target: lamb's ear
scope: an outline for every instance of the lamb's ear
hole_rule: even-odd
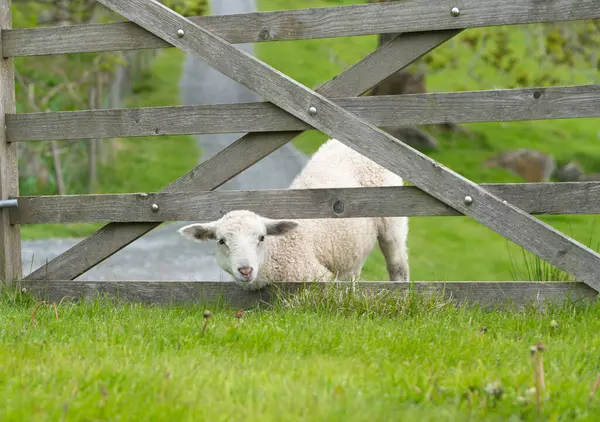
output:
[[[180,234],[190,239],[198,241],[214,240],[216,237],[216,232],[217,226],[215,222],[201,224],[197,223],[181,227],[178,231]]]
[[[298,224],[297,222],[290,220],[274,220],[263,218],[267,231],[267,235],[274,235],[276,236],[283,235],[297,228]]]

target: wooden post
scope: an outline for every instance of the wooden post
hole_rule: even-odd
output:
[[[18,196],[19,192],[17,144],[8,142],[6,135],[5,114],[16,112],[14,78],[13,59],[6,58],[3,53],[0,62],[0,116],[1,122],[0,129],[0,199],[4,200]],[[10,283],[20,279],[22,275],[21,259],[20,229],[18,225],[10,225],[9,209],[0,209],[0,280]],[[12,27],[12,20],[10,8],[12,0],[0,0],[0,50],[2,43],[2,32]]]

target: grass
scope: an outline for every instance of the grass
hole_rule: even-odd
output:
[[[114,156],[107,165],[99,168],[99,179],[101,183],[98,193],[157,192],[169,183],[187,172],[197,164],[200,151],[193,136],[162,136],[160,137],[144,137],[120,139],[113,143],[117,150]],[[127,102],[126,107],[143,107],[176,105],[180,104],[178,83],[181,76],[185,53],[177,49],[166,49],[161,51],[149,70],[147,75],[134,86],[134,93]],[[103,224],[40,224],[22,226],[22,238],[30,240],[54,237],[76,237],[89,235],[100,228]]]
[[[518,177],[500,169],[486,169],[481,164],[489,157],[503,150],[522,148],[534,148],[553,155],[559,161],[578,160],[587,172],[600,172],[600,156],[598,118],[496,123],[477,123],[461,125],[472,134],[437,134],[442,149],[429,155],[460,174],[478,183],[508,183],[521,181]],[[473,280],[492,281],[511,280],[516,275],[510,257],[521,255],[521,249],[497,234],[466,217],[415,217],[410,220],[409,242],[412,280]],[[331,78],[376,49],[376,36],[309,40],[289,42],[262,43],[257,45],[258,57],[307,86],[313,87]],[[450,57],[458,63],[455,69],[446,69],[428,75],[427,85],[430,92],[442,92],[504,88],[510,85],[510,77],[478,61],[472,66],[473,55],[459,44],[461,38],[472,35],[481,29],[469,29],[434,51],[437,57]],[[538,218],[581,242],[598,237],[597,216],[570,215],[566,216],[542,216]],[[259,7],[263,11],[364,3],[357,0],[258,0]],[[367,262],[362,277],[371,280],[387,280],[384,261],[380,251],[376,250]],[[310,155],[328,138],[320,132],[310,131],[297,138],[294,143],[299,149]],[[512,45],[523,51],[526,41],[520,27],[497,27],[495,31],[508,31]],[[517,67],[534,77],[540,72],[539,65],[523,54]],[[559,70],[554,75],[560,80],[557,84],[591,83],[576,75]],[[477,78],[466,76],[466,69],[474,67]],[[534,259],[527,253],[525,259]]]
[[[0,415],[2,421],[25,420],[34,421],[57,420],[73,421],[112,420],[246,420],[275,421],[316,420],[339,421],[380,420],[460,421],[491,420],[597,420],[600,415],[600,396],[588,397],[599,370],[596,357],[600,346],[600,310],[596,305],[551,307],[547,312],[497,313],[457,307],[438,298],[373,296],[341,292],[311,292],[276,302],[272,309],[249,309],[238,322],[234,309],[214,309],[204,337],[202,333],[204,306],[153,307],[99,299],[85,303],[60,303],[58,322],[51,306],[40,306],[32,324],[35,301],[23,295],[4,293],[1,299],[0,328],[0,394],[3,398]],[[548,347],[544,355],[546,387],[539,413],[532,390],[535,386],[529,348],[540,340]]]

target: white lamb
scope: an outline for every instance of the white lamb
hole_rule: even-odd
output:
[[[250,289],[260,289],[272,281],[303,281],[340,279],[349,280],[359,278],[364,263],[378,241],[386,261],[387,270],[391,281],[407,281],[409,277],[409,268],[406,243],[408,231],[408,217],[322,219],[272,220],[245,210],[235,210],[212,222],[188,225],[179,229],[179,233],[195,241],[217,240],[216,257],[219,266],[231,275],[238,284]],[[290,189],[398,186],[403,184],[403,179],[336,140],[331,139],[319,149],[292,183]]]

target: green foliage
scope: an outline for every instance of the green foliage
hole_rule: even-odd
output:
[[[161,189],[170,182],[181,176],[197,164],[199,153],[195,139],[191,136],[164,136],[160,137],[142,137],[113,140],[103,140],[113,151],[111,159],[104,165],[99,166],[99,178],[101,182],[97,193],[153,192]],[[152,86],[152,90],[145,90],[131,96],[126,103],[126,107],[163,106],[176,105],[180,102],[178,83],[185,57],[184,53],[176,49],[168,49],[161,52],[151,66],[144,80],[154,82],[145,84]],[[92,233],[103,225],[99,224],[41,224],[22,226],[22,235],[23,239],[41,239],[51,237],[81,237]],[[73,184],[84,192],[85,183]],[[21,190],[25,188],[22,183]]]
[[[34,1],[13,1],[12,14],[13,12],[13,27],[35,27],[45,25],[76,24],[83,24],[91,22],[99,14],[106,15],[111,14],[114,21],[115,15],[95,0],[38,0]]]
[[[126,66],[125,58],[118,52],[105,52],[96,54],[90,53],[16,58],[15,63],[17,112],[39,112],[55,110],[62,110],[66,111],[101,107],[115,72],[119,67]],[[56,145],[57,154],[50,153],[51,143],[29,143],[20,145],[19,162],[21,193],[26,195],[37,194],[57,194],[57,171],[59,160],[62,171],[59,176],[67,192],[74,193],[89,192],[90,181],[88,175],[89,146],[87,142],[63,143],[59,141]],[[79,24],[104,21],[114,21],[116,17],[93,0],[16,2],[13,9],[13,27],[35,27],[43,25]]]
[[[600,46],[600,32],[597,28],[600,21],[574,22],[485,28],[470,30],[473,34],[460,37],[460,48],[478,57],[487,66],[500,72],[503,78],[503,85],[507,88],[543,86],[576,83],[584,83],[597,73],[595,60],[596,52]],[[474,66],[470,74],[475,78],[481,80],[485,76],[483,67]]]
[[[419,63],[424,64],[428,74],[455,69],[466,70],[469,77],[479,81],[485,80],[490,68],[497,72],[503,86],[507,88],[542,86],[570,83],[581,83],[592,76],[597,80],[600,67],[600,59],[597,53],[600,48],[600,19],[580,21],[478,28],[470,29],[458,37],[458,41],[450,42],[454,47],[442,54],[439,49],[425,56]],[[464,68],[461,57],[472,56],[468,69]],[[368,2],[387,2],[400,0],[369,0]]]
[[[163,0],[162,3],[169,7],[178,13],[184,16],[198,16],[206,14],[208,7],[208,0]]]
[[[156,53],[150,50],[128,52],[108,52],[29,57],[15,59],[16,79],[17,112],[65,111],[104,107],[109,99],[116,70],[124,68],[126,81],[117,87],[118,96],[125,98],[132,90],[134,94],[146,94],[146,98],[152,97],[156,78],[150,78],[147,67]],[[46,142],[21,144],[19,157],[21,195],[58,194],[58,179],[63,180],[66,194],[88,193],[114,186],[113,181],[101,180],[95,183],[90,176],[90,147],[88,142],[57,141],[55,151],[50,151],[52,144]],[[112,22],[123,19],[94,0],[49,1],[15,2],[12,8],[14,27],[32,27],[47,25],[101,23]],[[182,13],[199,15],[206,12],[206,1],[186,1],[169,2]],[[102,140],[103,151],[97,153],[98,168],[112,162],[112,152],[107,152],[107,146],[114,149],[118,142]],[[161,149],[153,143],[144,157],[154,157]],[[161,179],[160,187],[169,181],[166,173]],[[175,104],[179,99],[174,95],[167,105]],[[137,177],[126,174],[125,179],[138,181]],[[57,170],[59,163],[62,170],[59,176]]]

